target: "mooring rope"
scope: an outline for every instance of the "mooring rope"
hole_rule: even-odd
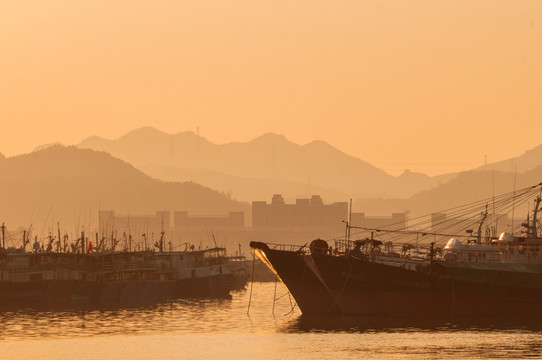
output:
[[[255,256],[254,252],[252,252],[253,260],[252,273],[251,280],[251,284],[249,300],[247,311],[247,316],[251,316],[249,314],[251,303],[252,296],[253,290],[254,278],[255,260]]]

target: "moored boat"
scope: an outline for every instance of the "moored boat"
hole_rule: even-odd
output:
[[[464,234],[451,234],[407,229],[388,231],[384,229],[362,229],[376,234],[383,239],[370,238],[353,241],[347,238],[336,240],[332,249],[326,241],[319,239],[312,242],[309,247],[282,246],[252,241],[251,246],[259,257],[275,272],[280,280],[286,285],[304,314],[395,315],[463,315],[467,316],[538,315],[542,314],[542,259],[537,255],[542,242],[537,226],[540,197],[536,196],[531,220],[521,224],[523,231],[517,236],[507,232],[496,236],[487,223],[488,213],[486,204],[483,212],[473,208],[478,228],[476,232],[470,229],[474,223],[469,222]],[[402,244],[384,239],[384,234],[389,234],[414,237],[430,235],[432,239],[448,237],[447,245],[441,248],[436,241],[424,245]],[[504,212],[504,203],[512,202],[512,212],[520,201],[537,194],[540,190],[540,184],[498,198],[499,211]],[[453,224],[457,230],[457,225],[468,222],[463,217],[467,212],[463,211]],[[500,216],[491,216],[498,220]]]
[[[156,302],[182,297],[227,297],[233,288],[233,276],[225,249],[221,248],[175,252],[131,251],[108,251],[81,253],[45,251],[25,252],[23,248],[6,250],[0,247],[0,308],[4,305],[11,307],[23,304],[49,304],[90,303],[101,304],[113,302],[123,304]]]
[[[226,255],[226,248],[215,247],[210,249],[178,252],[164,252],[155,254],[157,264],[165,277],[173,281],[173,297],[227,297],[233,288],[234,280],[234,275],[232,274],[230,261]]]

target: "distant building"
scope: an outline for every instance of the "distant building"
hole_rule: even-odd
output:
[[[245,212],[231,212],[226,215],[190,215],[185,211],[176,211],[174,214],[174,224],[171,236],[174,243],[181,244],[181,250],[185,248],[188,243],[194,245],[198,248],[203,247],[216,245],[227,248],[232,253],[237,253],[239,243],[248,247],[248,241],[246,241]]]
[[[113,231],[130,234],[138,237],[145,233],[146,234],[159,234],[163,231],[168,232],[171,228],[169,211],[158,211],[153,215],[115,215],[114,211],[99,211],[99,235],[109,237]]]
[[[252,226],[247,228],[245,219],[247,214],[237,211],[222,215],[192,215],[185,211],[159,211],[151,215],[118,215],[111,211],[99,211],[99,233],[101,238],[118,240],[117,250],[124,249],[153,249],[163,230],[165,237],[164,249],[184,250],[194,245],[195,249],[216,246],[226,247],[231,254],[243,254],[248,256],[250,252],[248,245],[250,241],[259,241],[273,243],[303,245],[317,238],[328,240],[333,247],[333,239],[345,238],[345,222],[348,218],[348,202],[338,202],[326,204],[318,194],[308,198],[296,199],[295,203],[287,204],[281,194],[274,194],[269,204],[265,201],[253,201],[252,206]],[[388,217],[369,217],[362,213],[352,213],[352,225],[370,228],[400,229],[406,227],[406,213],[395,213]]]
[[[99,211],[99,220],[97,238],[99,235],[100,239],[96,239],[97,242],[107,239],[112,242],[117,239],[116,250],[122,249],[135,250],[152,249],[160,238],[162,232],[167,233],[170,231],[170,211],[159,211],[152,215],[115,215],[114,211]]]
[[[203,216],[189,215],[187,211],[176,211],[174,214],[174,232],[179,232],[197,229],[212,229],[235,228],[244,228],[245,222],[244,216],[245,216],[244,212],[231,212],[225,216],[215,216],[207,215]]]
[[[281,194],[274,194],[270,204],[264,201],[254,201],[252,204],[252,225],[254,229],[271,228],[305,229],[310,228],[314,229],[321,228],[328,229],[332,231],[336,231],[344,228],[343,220],[347,220],[348,208],[347,202],[339,202],[325,205],[319,195],[314,195],[309,199],[297,199],[295,204],[286,204]]]
[[[351,225],[354,226],[363,227],[373,229],[381,229],[392,230],[405,229],[407,224],[406,213],[392,213],[390,217],[384,216],[375,216],[369,217],[364,214],[366,213],[352,213],[351,221]]]
[[[165,249],[184,250],[187,244],[194,245],[199,248],[214,246],[215,240],[218,246],[225,246],[232,249],[237,249],[239,243],[243,242],[246,237],[245,220],[245,212],[231,212],[227,215],[190,215],[185,211],[174,211],[173,216],[173,223],[171,223],[171,213],[167,211],[160,211],[152,215],[118,215],[111,211],[99,211],[99,237],[108,239],[114,238],[119,241],[118,249],[152,249],[160,238],[163,230],[166,242]]]

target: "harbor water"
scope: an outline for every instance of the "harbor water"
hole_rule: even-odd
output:
[[[43,307],[31,307],[3,310],[0,314],[0,352],[3,359],[108,359],[127,360],[150,359],[290,359],[300,360],[311,359],[530,359],[542,357],[542,319],[499,319],[495,318],[465,319],[422,319],[414,317],[390,318],[306,317],[302,315],[284,286],[279,283],[255,283],[248,285],[246,290],[233,292],[230,299],[175,300],[157,304],[110,305],[92,308],[82,305],[67,308]]]

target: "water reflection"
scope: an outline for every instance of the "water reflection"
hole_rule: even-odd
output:
[[[538,358],[542,353],[542,326],[537,318],[452,318],[388,317],[366,317],[306,316],[302,315],[285,323],[281,330],[285,333],[302,337],[320,335],[327,340],[320,346],[327,347],[329,353],[336,353],[338,358],[344,355],[351,356],[355,354],[362,358],[393,359],[478,359],[483,358],[500,359],[513,359]]]
[[[467,331],[521,331],[542,332],[542,325],[538,318],[526,317],[458,317],[454,318],[444,317],[402,316],[398,317],[382,316],[365,316],[361,317],[351,316],[313,316],[302,315],[288,322],[281,330],[287,333],[326,332],[355,332],[359,333],[374,332],[442,332]]]
[[[90,353],[80,354],[81,347],[92,346],[97,338],[104,353],[110,355],[115,354],[119,360],[151,358],[177,359],[179,353],[190,354],[187,358],[208,358],[223,359],[232,357],[231,348],[235,344],[236,354],[247,354],[245,358],[276,358],[297,360],[335,358],[411,359],[504,358],[530,358],[542,355],[542,325],[536,319],[444,318],[397,317],[347,317],[303,316],[290,302],[283,287],[275,291],[274,284],[257,284],[251,299],[249,291],[234,292],[230,299],[184,299],[151,304],[124,305],[112,304],[93,307],[82,304],[68,308],[54,307],[30,307],[0,312],[0,337],[3,353],[8,358],[29,358],[46,348],[53,354],[44,360],[56,358],[55,348],[65,348],[63,359],[92,358]],[[24,353],[17,344],[25,340]],[[127,350],[119,351],[122,346]]]
[[[196,324],[204,318],[210,316],[219,309],[228,309],[231,303],[231,299],[209,299],[184,299],[150,304],[146,303],[93,305],[85,304],[79,304],[67,306],[51,305],[34,305],[19,309],[10,309],[0,312],[0,339],[16,338],[20,339],[36,337],[57,338],[80,336],[118,334],[144,334],[176,330],[182,327],[176,323],[182,320],[184,324],[191,321]]]
[[[115,334],[119,335],[134,334],[188,333],[227,333],[238,332],[251,333],[255,331],[274,331],[286,321],[300,315],[299,311],[292,311],[292,305],[287,296],[273,302],[274,284],[260,284],[254,287],[253,295],[251,300],[248,290],[235,291],[227,298],[178,299],[156,303],[141,303],[125,304],[113,303],[98,305],[85,304],[55,305],[36,305],[19,308],[4,309],[0,314],[0,339],[59,338],[79,337]],[[279,293],[287,293],[285,289],[279,289]],[[289,313],[288,317],[283,315]]]

